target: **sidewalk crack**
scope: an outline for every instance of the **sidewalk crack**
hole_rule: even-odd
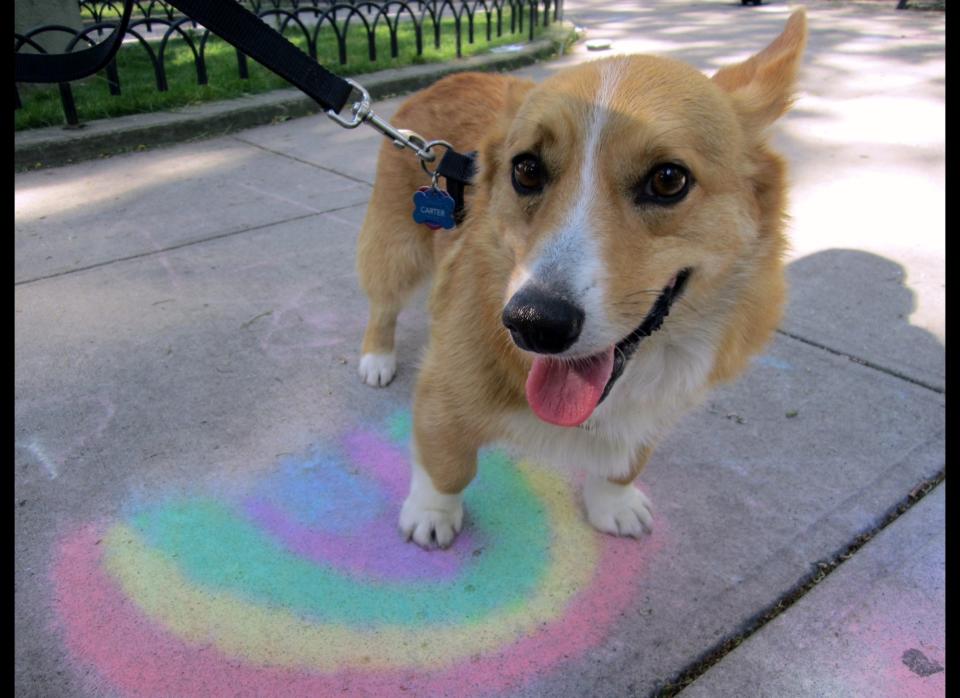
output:
[[[103,261],[15,282],[14,287],[23,286],[41,281],[57,278],[107,266],[117,263],[146,258],[155,255],[251,232],[258,231],[275,226],[298,221],[315,216],[321,216],[364,205],[360,203],[353,203],[322,211],[312,212],[297,216],[239,230],[230,231],[143,252],[123,257]]]
[[[252,141],[247,140],[236,135],[230,135],[229,137],[237,141],[264,151],[268,153],[289,159],[337,176],[342,177],[371,188],[373,187],[373,182],[350,175],[331,168],[322,166],[317,164],[277,150],[272,149]]]
[[[755,614],[745,622],[740,630],[720,640],[685,669],[661,684],[652,694],[656,698],[671,698],[681,692],[745,641],[797,602],[856,553],[864,545],[920,501],[930,492],[945,480],[945,466],[935,474],[918,482],[901,500],[892,506],[876,525],[860,532],[847,544],[828,557],[813,563],[813,570],[800,578],[796,584],[772,603]]]
[[[781,329],[775,330],[779,334],[838,356],[844,357],[853,362],[927,389],[941,395],[945,394],[945,389],[941,387],[913,377],[894,369],[873,362],[862,357],[845,352]]]

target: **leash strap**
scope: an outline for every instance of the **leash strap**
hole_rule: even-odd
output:
[[[214,33],[301,90],[317,102],[326,110],[341,111],[348,100],[353,88],[348,82],[328,71],[281,35],[263,23],[261,19],[233,0],[168,0],[169,4],[176,7]]]
[[[281,35],[266,25],[255,15],[233,0],[167,0],[170,4],[295,86],[319,103],[326,110],[341,111],[347,102],[353,89],[349,83],[324,68]],[[88,49],[62,54],[30,54],[17,52],[15,56],[15,82],[43,83],[69,82],[94,74],[105,67],[115,56],[128,26],[134,0],[124,0],[123,14],[119,23],[107,39]]]

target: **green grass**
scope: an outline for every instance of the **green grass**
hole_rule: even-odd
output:
[[[116,56],[122,95],[110,95],[105,72],[71,84],[80,120],[84,121],[163,110],[260,93],[291,86],[252,60],[247,60],[249,79],[241,79],[238,74],[236,50],[230,45],[211,34],[205,53],[208,85],[198,85],[192,52],[184,40],[171,40],[166,49],[165,61],[168,91],[158,92],[152,66],[144,48],[138,44],[124,45]],[[414,64],[450,61],[456,57],[454,19],[441,21],[441,47],[434,47],[432,23],[428,20],[424,23],[422,56],[417,56],[413,23],[401,21],[398,33],[398,58],[390,58],[389,29],[381,24],[376,33],[376,62],[369,61],[367,35],[362,23],[352,21],[347,37],[347,64],[340,65],[336,40],[328,24],[323,26],[317,43],[318,61],[338,75],[348,76]],[[61,125],[65,122],[58,89],[55,85],[18,85],[23,106],[15,112],[15,130]],[[509,34],[509,8],[503,14],[503,36],[497,38],[495,14],[492,20],[492,39],[487,43],[485,14],[478,13],[475,19],[473,44],[468,44],[466,18],[462,20],[462,56],[470,56],[500,45],[525,42],[529,35],[529,16],[524,15],[524,32]],[[286,37],[303,50],[307,50],[307,40],[288,27]],[[542,26],[537,26],[536,36],[545,31]],[[151,42],[156,53],[160,42]]]

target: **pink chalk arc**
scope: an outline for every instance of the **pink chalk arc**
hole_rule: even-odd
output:
[[[283,655],[282,648],[298,641],[298,637],[271,637],[272,627],[250,628],[251,633],[263,632],[264,640],[254,656],[228,651],[222,627],[241,628],[245,617],[222,618],[223,626],[214,621],[206,634],[185,634],[157,599],[130,593],[139,570],[124,560],[122,549],[109,548],[109,542],[125,529],[122,521],[83,525],[64,537],[55,550],[51,576],[56,625],[73,663],[85,674],[90,668],[88,690],[96,694],[107,688],[122,695],[155,696],[312,695],[375,695],[379,696],[466,695],[506,691],[581,656],[602,643],[630,602],[650,563],[663,545],[663,520],[656,534],[642,541],[615,538],[588,530],[568,482],[528,464],[517,464],[540,480],[551,495],[553,537],[574,527],[581,549],[553,550],[554,562],[575,570],[579,560],[595,560],[592,568],[576,570],[581,581],[562,605],[526,619],[525,601],[516,608],[516,631],[501,632],[503,639],[479,652],[467,651],[443,662],[431,663],[428,657],[415,657],[405,664],[385,665],[379,654],[396,647],[378,647],[376,633],[359,634],[356,647],[349,647],[351,660],[331,668],[298,663]],[[445,631],[462,633],[465,648],[483,628],[483,618],[467,620]],[[192,590],[199,606],[174,610],[187,616],[202,615],[215,600],[205,589]],[[429,639],[430,626],[403,630],[410,642]],[[338,554],[335,545],[322,551],[328,562]],[[360,460],[362,451],[370,454],[371,439],[351,457]],[[353,445],[364,444],[362,433],[352,434]],[[358,563],[343,556],[345,569]],[[265,618],[272,618],[271,609],[261,609]]]

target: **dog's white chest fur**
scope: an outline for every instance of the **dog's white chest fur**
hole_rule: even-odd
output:
[[[555,426],[542,421],[528,409],[511,413],[503,421],[504,438],[523,451],[526,456],[544,464],[581,470],[603,477],[622,477],[628,473],[635,456],[641,448],[648,446],[683,414],[704,397],[715,356],[715,341],[709,329],[700,327],[700,331],[686,333],[682,340],[665,332],[646,339],[606,399],[583,425],[572,428]]]

